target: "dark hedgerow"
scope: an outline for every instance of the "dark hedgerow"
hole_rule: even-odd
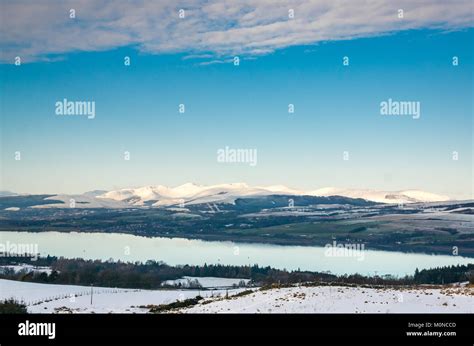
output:
[[[5,299],[1,301],[0,302],[0,314],[27,314],[27,310],[26,305],[22,302],[18,301],[13,298],[8,298],[10,299]]]
[[[159,313],[164,312],[175,309],[188,307],[196,305],[204,298],[200,296],[196,296],[196,297],[183,300],[174,302],[169,304],[164,304],[156,306],[151,306],[149,312],[152,313]]]

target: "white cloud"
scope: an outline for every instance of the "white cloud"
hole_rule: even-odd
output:
[[[407,29],[430,28],[454,30],[473,26],[473,0],[398,0],[237,0],[187,0],[176,2],[164,0],[131,1],[125,0],[67,0],[63,1],[49,0],[2,0],[0,4],[0,59],[5,62],[12,62],[15,56],[21,56],[23,61],[42,60],[75,51],[98,51],[135,44],[141,52],[155,54],[177,52],[186,52],[193,55],[211,54],[209,60],[220,59],[238,54],[249,56],[267,54],[277,49],[295,45],[310,44],[331,40],[340,40],[374,36]],[[76,9],[76,19],[69,19],[70,8]],[[177,13],[181,8],[185,10],[186,18],[180,19]],[[288,19],[288,9],[294,9],[295,19]],[[398,18],[398,9],[404,9],[404,19]]]

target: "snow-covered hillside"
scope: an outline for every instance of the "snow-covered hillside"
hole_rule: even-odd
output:
[[[108,192],[96,197],[100,199],[110,199],[120,201],[125,201],[134,205],[139,206],[143,205],[147,202],[152,201],[154,206],[163,206],[176,205],[182,203],[188,204],[215,203],[233,203],[238,198],[252,196],[260,196],[276,194],[288,194],[295,195],[304,193],[299,191],[289,189],[283,186],[257,187],[251,187],[244,183],[236,183],[205,186],[188,183],[174,188],[167,187],[162,185],[141,187],[134,189],[125,189]]]
[[[142,205],[146,202],[153,201],[155,206],[161,206],[172,205],[182,203],[188,204],[209,203],[234,203],[235,199],[241,197],[275,195],[284,195],[335,196],[340,196],[352,198],[360,198],[375,202],[386,203],[408,203],[442,201],[448,201],[449,197],[417,190],[395,191],[384,191],[366,190],[326,188],[310,191],[306,191],[289,188],[282,185],[262,186],[252,187],[244,183],[225,184],[206,186],[188,183],[174,188],[166,187],[161,185],[111,191],[98,196],[98,198],[120,201],[125,201],[134,205]]]
[[[166,304],[200,295],[206,298],[195,306],[172,311],[182,313],[474,313],[474,288],[463,285],[457,286],[447,286],[395,288],[373,288],[334,286],[294,287],[261,290],[257,288],[248,289],[244,288],[224,290],[193,290],[169,289],[155,290],[123,289],[99,287],[93,287],[93,297],[91,305],[91,287],[83,286],[40,284],[6,280],[0,279],[0,299],[14,298],[25,301],[29,312],[34,313],[53,313],[62,312],[85,313],[145,313],[150,310],[143,306]],[[211,284],[221,285],[225,283],[214,277]]]
[[[179,311],[189,313],[474,313],[474,289],[466,287],[424,288],[382,289],[355,287],[320,286],[316,287],[301,287],[284,288],[265,290],[256,290],[252,293],[238,297],[208,299],[205,304],[201,304]]]
[[[0,279],[0,300],[11,298],[24,301],[27,305],[28,313],[49,313],[62,312],[85,313],[147,313],[149,309],[139,307],[151,304],[156,305],[172,303],[181,300],[195,297],[199,295],[203,297],[222,296],[226,295],[226,290],[187,290],[173,289],[153,290],[125,289],[101,287],[94,287],[91,305],[91,287],[71,285],[59,285],[32,283]],[[229,294],[243,290],[237,289],[229,290]]]
[[[249,279],[231,278],[205,277],[194,277],[184,276],[183,278],[175,280],[168,280],[163,283],[164,286],[180,286],[184,288],[188,287],[192,287],[193,284],[199,284],[203,288],[224,288],[236,286],[242,286],[246,285],[250,281]]]
[[[360,189],[342,189],[330,187],[307,192],[309,195],[316,196],[333,196],[337,195],[352,198],[360,198],[371,201],[382,203],[405,203],[428,202],[436,202],[449,200],[449,197],[423,191],[416,190],[394,191],[358,190]]]
[[[100,199],[86,194],[79,195],[57,195],[50,197],[45,198],[45,200],[61,201],[59,203],[43,204],[32,207],[34,208],[56,208],[54,207],[67,208],[122,208],[129,207],[128,204],[121,201],[110,199]]]
[[[12,265],[4,265],[0,266],[0,273],[4,273],[6,271],[11,270],[15,272],[16,273],[21,272],[28,273],[32,272],[39,273],[45,273],[49,275],[52,271],[50,267],[42,266],[34,266],[29,264],[21,263],[22,264]]]
[[[48,201],[60,201],[56,203],[40,203],[32,208],[124,208],[145,206],[150,207],[177,207],[187,205],[224,203],[233,205],[238,198],[270,196],[271,195],[327,197],[334,196],[363,199],[374,202],[399,204],[437,202],[448,201],[449,197],[419,190],[387,191],[344,189],[330,187],[307,191],[290,188],[283,185],[259,186],[250,186],[244,183],[219,184],[206,186],[189,183],[174,187],[169,187],[161,185],[155,185],[109,191],[97,190],[77,195],[54,195],[44,199]],[[8,205],[7,210],[12,210]]]

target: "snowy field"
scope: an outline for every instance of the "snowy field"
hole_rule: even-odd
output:
[[[427,288],[378,289],[374,288],[325,286],[311,287],[294,287],[265,290],[254,288],[252,293],[238,297],[232,297],[236,293],[248,290],[244,288],[232,290],[228,290],[229,296],[226,300],[226,290],[188,290],[172,289],[150,290],[93,287],[93,301],[91,305],[91,287],[83,286],[42,284],[13,281],[0,279],[0,299],[13,297],[26,302],[29,313],[40,313],[70,312],[79,313],[146,313],[149,309],[138,306],[166,304],[200,295],[206,298],[195,306],[175,311],[181,313],[474,313],[474,288],[463,286],[446,286],[438,288]],[[215,283],[217,278],[210,281]]]
[[[221,295],[225,296],[226,290],[158,290],[123,289],[98,287],[93,287],[93,297],[91,306],[91,287],[84,286],[43,284],[23,282],[0,279],[0,300],[13,297],[28,304],[28,312],[37,313],[71,312],[80,313],[146,313],[149,309],[139,307],[139,306],[152,304],[156,305],[167,304],[180,300],[191,298],[200,295],[204,297],[208,297]],[[237,290],[229,290],[229,294],[243,290]]]
[[[163,285],[177,285],[181,284],[182,287],[189,287],[193,283],[198,283],[204,288],[211,288],[215,287],[216,288],[237,286],[240,284],[248,284],[249,279],[228,278],[208,277],[194,277],[184,276],[183,278],[175,280],[168,280],[163,283]]]
[[[7,270],[12,270],[16,273],[21,272],[28,273],[32,272],[39,273],[43,273],[43,272],[49,275],[50,275],[52,271],[50,267],[35,266],[27,264],[21,263],[23,264],[13,265],[8,265],[0,266],[0,273],[1,273]]]
[[[187,313],[474,313],[474,289],[465,287],[452,287],[440,289],[375,289],[344,287],[335,287],[322,286],[318,287],[296,287],[276,289],[261,291],[255,291],[248,295],[226,299],[214,299],[212,303],[201,304],[179,311]]]

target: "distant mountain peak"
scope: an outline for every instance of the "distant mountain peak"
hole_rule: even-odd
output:
[[[60,207],[68,207],[73,200],[76,207],[89,208],[121,208],[147,206],[162,207],[182,205],[211,204],[233,204],[239,199],[272,196],[295,196],[330,197],[338,196],[353,199],[363,199],[370,202],[400,204],[438,202],[450,201],[449,197],[414,189],[398,191],[382,191],[367,189],[348,189],[332,187],[327,187],[309,191],[297,190],[280,184],[267,186],[250,186],[245,183],[239,182],[237,183],[225,183],[213,185],[200,185],[193,183],[187,183],[174,187],[170,187],[162,185],[150,185],[134,188],[127,188],[109,191],[97,190],[91,191],[78,195],[67,195],[63,194],[51,195],[44,200],[58,201],[60,203],[42,203],[39,207],[43,208]],[[0,197],[16,196],[8,194]]]
[[[418,190],[390,191],[382,191],[366,189],[345,189],[333,187],[327,187],[310,191],[306,191],[289,188],[284,185],[257,186],[253,187],[245,183],[234,183],[211,185],[200,185],[193,183],[187,183],[174,187],[169,187],[161,185],[141,187],[142,188],[116,190],[107,192],[102,195],[98,196],[99,198],[110,199],[121,201],[127,200],[132,201],[134,205],[142,205],[149,201],[157,201],[154,205],[158,206],[174,205],[182,202],[194,204],[203,203],[234,203],[237,198],[254,196],[277,195],[296,195],[321,196],[325,197],[334,196],[339,196],[351,198],[358,198],[381,203],[407,203],[424,202],[447,201],[449,197]]]
[[[5,190],[1,190],[0,193],[0,197],[15,196],[19,195],[17,193]]]

